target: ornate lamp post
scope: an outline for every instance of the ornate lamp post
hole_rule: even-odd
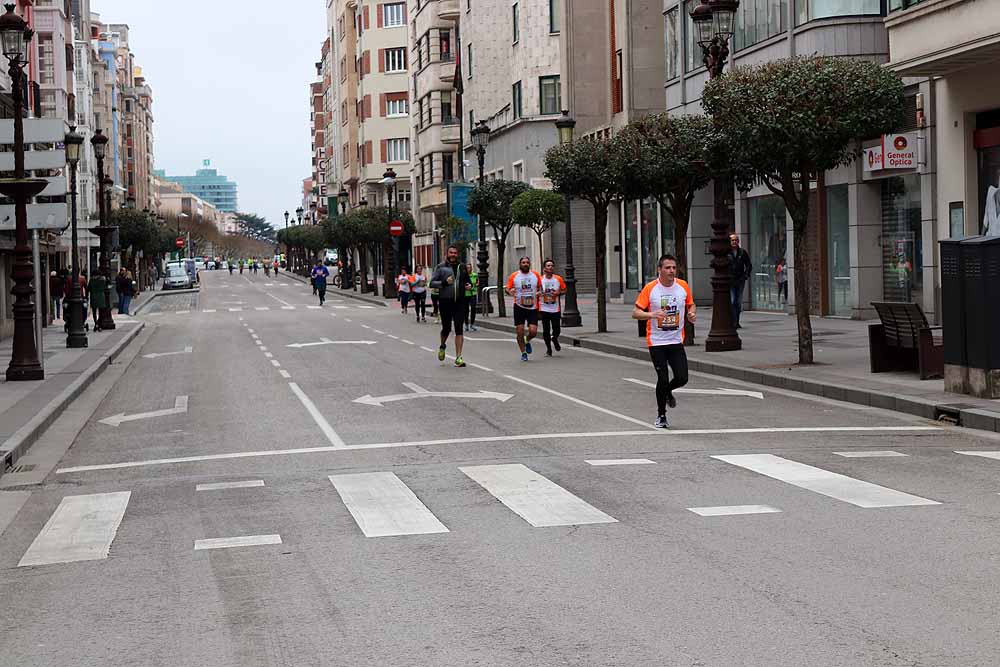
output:
[[[0,38],[3,54],[9,62],[9,74],[12,82],[11,97],[14,104],[14,178],[0,180],[0,192],[15,201],[15,236],[14,263],[12,272],[14,301],[12,308],[15,319],[11,362],[5,374],[8,381],[44,380],[44,371],[39,358],[35,332],[35,306],[34,301],[32,249],[28,242],[27,213],[27,201],[45,188],[47,183],[44,179],[29,179],[25,174],[24,138],[22,97],[23,67],[28,64],[28,45],[34,33],[22,18],[14,13],[15,4],[5,4],[6,13],[0,17]]]
[[[564,197],[565,202],[566,252],[565,280],[567,289],[564,309],[562,315],[562,327],[577,327],[582,326],[582,319],[578,308],[572,236],[571,205],[571,198],[567,193]],[[558,130],[560,144],[567,145],[572,143],[574,130],[576,123],[575,119],[570,116],[568,110],[563,110],[561,118],[555,124]]]
[[[304,211],[303,207],[299,206],[295,211],[297,218],[299,226],[300,225],[302,224]]]
[[[490,286],[489,279],[489,252],[485,221],[480,217],[479,221],[477,262],[479,291],[478,302],[483,313],[490,313],[491,305],[484,296],[485,289]],[[485,177],[484,172],[486,151],[489,143],[490,135],[490,129],[486,121],[480,121],[471,132],[472,143],[476,152],[479,170],[478,184],[481,188],[485,183]]]
[[[742,349],[741,341],[733,325],[731,299],[731,284],[729,225],[727,221],[714,219],[711,225],[714,234],[709,245],[713,258],[710,264],[714,271],[711,281],[713,290],[713,312],[711,328],[705,343],[706,351],[728,351]],[[703,61],[712,79],[721,76],[729,53],[728,45],[734,30],[735,15],[739,5],[739,0],[704,0],[689,13],[695,27],[697,40],[703,51]],[[720,187],[721,183],[716,182],[715,187]]]
[[[347,207],[349,202],[349,192],[343,186],[341,190],[338,194],[340,207],[342,215],[346,214]]]
[[[100,238],[100,250],[101,254],[98,268],[105,281],[105,306],[99,309],[98,320],[98,327],[102,330],[114,330],[116,326],[113,319],[111,305],[111,272],[110,265],[111,239],[117,228],[106,224],[109,220],[112,208],[111,192],[114,185],[113,179],[106,177],[102,180],[104,200],[104,209],[100,217],[101,225],[92,230]]]
[[[75,132],[75,126],[70,126],[70,132],[66,134],[64,140],[66,159],[70,167],[71,227],[72,261],[71,286],[67,304],[69,330],[66,344],[68,348],[88,348],[88,341],[84,326],[85,317],[81,287],[79,283],[80,268],[78,234],[77,183],[77,171],[81,148],[85,137]]]
[[[394,281],[398,273],[398,254],[399,237],[392,237],[389,243],[385,245],[386,253],[384,264],[385,282],[383,292],[385,297],[395,296],[396,292]],[[387,207],[389,213],[390,223],[394,218],[394,195],[397,178],[396,172],[390,166],[383,175],[382,183],[386,186]]]
[[[309,206],[310,214],[310,221],[312,225],[317,224],[317,203],[314,201],[312,201]]]

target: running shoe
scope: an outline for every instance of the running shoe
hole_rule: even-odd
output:
[[[466,367],[466,364],[461,356],[460,356],[456,358],[455,362],[455,366],[463,368]]]
[[[670,424],[665,415],[660,415],[654,423],[654,428],[666,429],[670,427]]]
[[[525,347],[525,352],[528,354],[532,354],[533,350],[532,351],[532,346],[530,342],[526,342]]]
[[[554,356],[553,355],[551,348],[545,351],[545,356],[550,357]]]
[[[561,346],[558,340],[557,339],[553,339],[553,344],[556,351],[561,351]]]
[[[672,409],[676,408],[677,402],[672,392],[667,394],[667,405]]]
[[[479,328],[477,326],[473,325],[471,325],[470,330],[473,332],[478,332],[479,330]]]
[[[438,354],[437,356],[439,361],[444,361],[446,357],[446,346],[441,346],[439,347]]]
[[[527,362],[528,360],[528,354],[526,353],[522,353],[521,356],[521,361],[523,362]]]

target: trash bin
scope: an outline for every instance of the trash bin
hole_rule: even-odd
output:
[[[964,283],[962,279],[962,254],[961,243],[966,237],[940,240],[941,282],[941,323],[943,328],[945,375],[946,386],[949,384],[949,366],[953,375],[954,388],[947,391],[964,392],[965,376],[963,369],[968,366],[968,360],[965,335],[964,290]]]
[[[982,398],[1000,398],[1000,309],[996,308],[1000,301],[1000,236],[978,236],[964,239],[959,244],[961,251],[960,267],[963,284],[963,299],[965,351],[969,370],[967,392]]]

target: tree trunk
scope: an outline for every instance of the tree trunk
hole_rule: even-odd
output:
[[[539,249],[539,266],[537,267],[539,271],[543,268],[543,265],[546,259],[545,257],[542,237],[543,233],[541,232],[535,232],[538,239]]]
[[[391,245],[393,242],[391,239],[387,241],[383,241],[383,271],[384,279],[383,296],[386,298],[391,298],[396,296],[395,282],[395,269],[391,260],[394,254]]]
[[[807,230],[809,207],[809,179],[805,177],[799,195],[800,199],[794,206],[790,206],[786,196],[786,204],[793,218],[794,238],[794,252],[795,310],[798,332],[799,364],[814,364],[813,337],[810,316],[810,287],[806,268],[807,264]],[[791,196],[793,200],[795,196],[793,192]]]
[[[674,220],[675,228],[674,238],[675,244],[675,254],[678,269],[677,277],[690,283],[688,261],[687,246],[686,242],[690,221],[690,212],[693,199],[693,194],[686,192],[667,196],[670,204],[669,209]],[[695,346],[695,324],[685,319],[684,344],[688,346]]]
[[[504,268],[504,261],[506,246],[506,235],[502,238],[497,238],[498,248],[498,254],[496,278],[498,305],[498,313],[499,317],[504,318],[507,316],[506,311],[506,300]]]
[[[606,241],[607,219],[607,204],[594,202],[593,206],[595,211],[595,248],[597,292],[597,320],[598,324],[597,331],[601,333],[607,332],[607,315],[606,300],[607,296],[606,259],[607,246]]]
[[[359,265],[361,278],[360,285],[360,292],[363,294],[367,292],[368,254],[368,249],[367,244],[362,244],[359,250]]]

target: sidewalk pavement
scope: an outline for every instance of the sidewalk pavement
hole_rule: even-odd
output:
[[[81,349],[67,349],[63,321],[59,320],[44,329],[42,356],[46,378],[40,381],[24,382],[7,382],[0,374],[0,475],[14,467],[17,461],[51,424],[114,360],[144,327],[143,323],[128,316],[115,315],[116,330],[104,332],[88,332],[89,347]],[[0,364],[5,370],[12,354],[12,337],[0,341]],[[144,292],[136,303],[140,304],[149,297],[150,292]]]
[[[742,315],[742,327],[739,331],[743,347],[740,351],[709,353],[704,350],[704,341],[710,329],[712,309],[701,307],[694,345],[687,348],[691,370],[768,386],[917,415],[928,419],[953,418],[962,426],[1000,432],[1000,401],[945,392],[943,379],[920,381],[916,373],[870,373],[868,342],[868,322],[848,319],[812,317],[815,365],[798,366],[797,324],[794,315],[774,312],[745,311]],[[649,359],[644,338],[639,336],[636,322],[631,320],[632,304],[607,304],[608,333],[596,333],[596,304],[594,298],[580,298],[578,303],[584,323],[581,328],[563,329],[561,340],[566,344],[643,360]],[[477,316],[477,324],[488,328],[514,332],[511,319],[512,305],[508,297],[507,318]]]

